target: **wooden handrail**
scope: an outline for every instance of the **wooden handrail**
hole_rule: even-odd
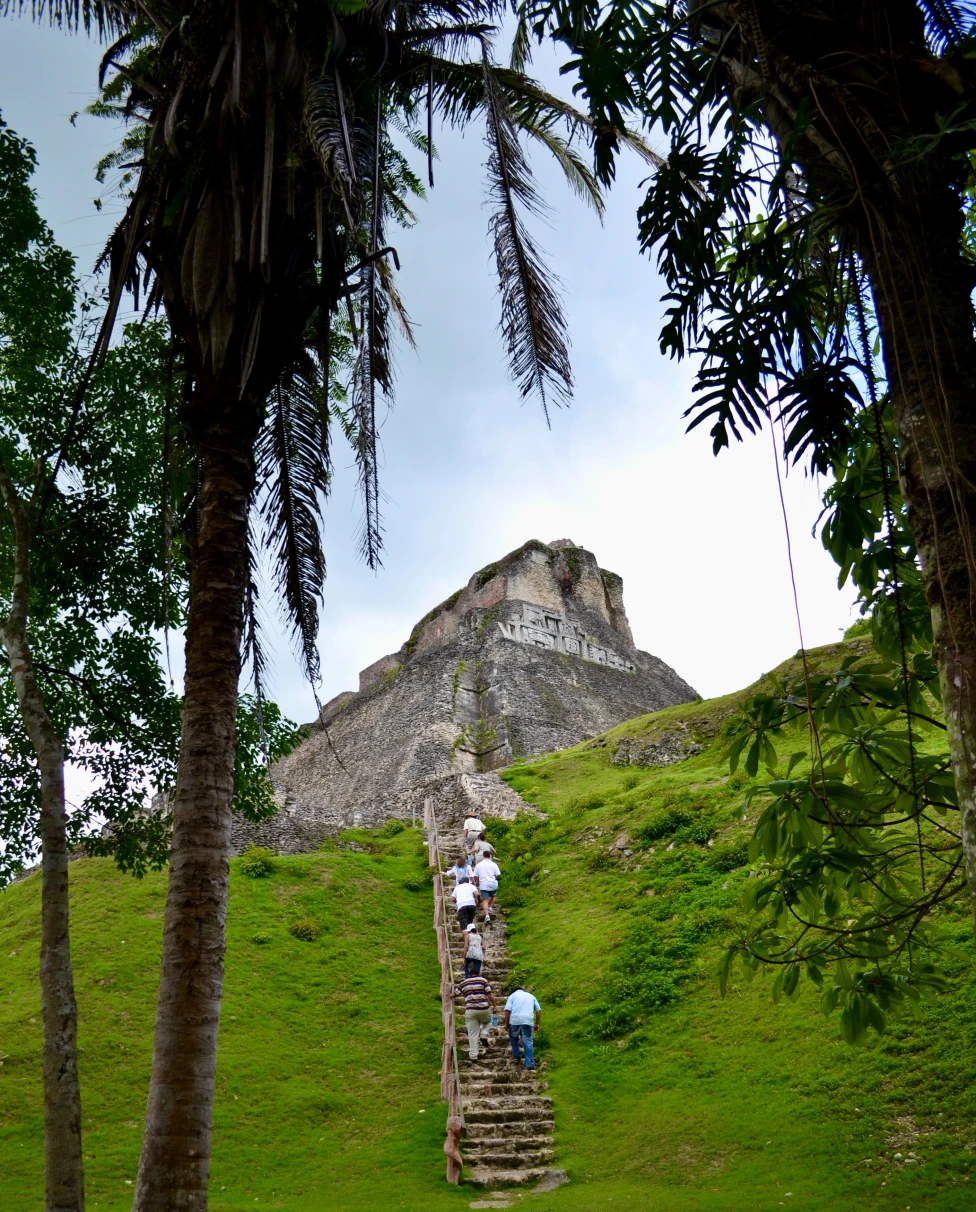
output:
[[[466,1132],[457,1051],[454,1006],[455,983],[441,861],[437,836],[437,822],[432,800],[427,798],[424,803],[424,828],[427,833],[429,866],[434,868],[434,928],[437,933],[439,958],[441,971],[442,1017],[444,1028],[441,1073],[441,1098],[448,1102],[448,1133],[444,1151],[448,1154],[447,1168],[447,1181],[456,1185],[460,1182],[461,1168],[458,1162],[457,1133],[452,1131],[451,1119],[460,1121],[460,1133]]]

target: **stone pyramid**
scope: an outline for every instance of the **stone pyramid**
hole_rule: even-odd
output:
[[[286,853],[314,848],[329,834],[353,825],[375,826],[391,816],[409,819],[431,795],[447,809],[508,816],[524,804],[494,773],[516,759],[571,746],[634,716],[694,699],[695,690],[660,659],[635,647],[624,606],[622,578],[599,567],[595,555],[565,539],[547,544],[534,540],[473,575],[467,585],[422,617],[399,652],[385,656],[361,672],[358,692],[343,692],[324,706],[308,740],[272,768],[279,815],[259,826],[235,822],[236,849],[252,840]]]

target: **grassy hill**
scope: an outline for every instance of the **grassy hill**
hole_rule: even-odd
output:
[[[518,1201],[542,1210],[628,1207],[655,1212],[741,1212],[746,1209],[962,1212],[974,1203],[969,1178],[976,1155],[976,1002],[971,963],[960,961],[953,992],[921,1017],[856,1050],[840,1042],[838,1022],[823,1019],[812,996],[773,1006],[765,980],[737,984],[721,1000],[713,978],[721,940],[735,916],[749,829],[737,816],[745,781],[720,763],[718,732],[735,696],[676,708],[630,722],[597,739],[504,772],[511,785],[548,815],[498,826],[513,955],[545,1007],[542,1049],[556,1109],[557,1163],[573,1176],[569,1187]],[[215,1121],[212,1207],[218,1212],[260,1207],[296,1210],[466,1208],[473,1195],[443,1184],[443,1108],[438,1102],[439,1029],[438,974],[419,837],[357,831],[343,836],[360,847],[279,860],[269,879],[248,879],[233,863],[226,988]],[[104,860],[81,860],[71,867],[90,1209],[123,1209],[130,1204],[146,1093],[165,877],[123,878]],[[0,895],[0,1206],[16,1212],[41,1209],[40,1019],[36,979],[39,886],[33,876]],[[292,938],[287,926],[300,917],[311,917],[322,931],[312,943]],[[665,767],[622,764],[627,756],[689,755]],[[971,929],[961,913],[954,928],[971,953]]]
[[[516,901],[510,944],[523,982],[533,984],[546,1010],[546,1037],[560,1158],[577,1180],[553,1206],[584,1209],[612,1202],[669,1211],[742,1209],[959,1210],[973,1207],[970,1177],[976,1155],[976,1009],[971,922],[963,905],[946,915],[965,958],[954,974],[955,990],[915,1021],[892,1023],[886,1036],[855,1049],[841,1042],[838,1019],[824,1019],[810,987],[795,1002],[771,1003],[770,981],[736,982],[722,1000],[715,977],[722,940],[735,920],[742,882],[748,877],[746,846],[752,826],[739,815],[748,780],[721,760],[720,728],[744,694],[669,709],[626,723],[595,740],[503,772],[508,783],[547,814],[547,820],[522,819],[508,829],[499,846],[508,857],[508,897]],[[669,766],[639,767],[626,759],[685,752],[690,756]],[[841,643],[816,651],[814,665],[830,664],[850,647]],[[775,672],[796,673],[795,658]]]
[[[437,1099],[440,1047],[439,975],[419,835],[407,833],[389,839],[356,834],[370,851],[334,850],[279,860],[271,878],[247,879],[234,860],[229,915],[226,991],[221,1023],[212,1206],[219,1210],[267,1208],[349,1209],[455,1207],[443,1184],[443,1115]],[[80,860],[70,865],[76,986],[78,991],[88,1207],[108,1210],[131,1207],[151,1058],[151,1038],[165,890],[165,872],[140,881],[119,875],[108,860]],[[42,1207],[41,1023],[37,980],[39,881],[34,876],[0,894],[0,1050],[7,1053],[0,1071],[0,1207],[6,1212],[31,1212]],[[289,923],[310,916],[322,931],[312,943],[291,937]]]

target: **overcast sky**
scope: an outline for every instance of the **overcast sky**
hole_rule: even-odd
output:
[[[796,650],[798,638],[770,438],[765,433],[714,459],[705,429],[686,434],[681,416],[691,399],[692,366],[668,362],[657,349],[664,288],[651,263],[637,252],[635,215],[643,166],[625,162],[602,225],[567,192],[555,167],[535,154],[536,169],[554,209],[551,227],[538,233],[565,288],[577,389],[572,408],[552,413],[550,430],[534,402],[523,405],[508,378],[497,328],[498,309],[486,230],[480,131],[463,138],[449,132],[440,136],[435,190],[418,207],[419,225],[391,235],[401,258],[400,285],[417,326],[419,350],[401,349],[396,406],[383,424],[386,566],[374,575],[356,559],[356,537],[361,513],[349,460],[340,451],[334,496],[326,518],[330,573],[320,638],[324,682],[321,699],[357,686],[358,670],[401,645],[416,620],[484,565],[531,539],[571,538],[624,578],[625,600],[637,645],[663,658],[706,697],[740,688]],[[111,200],[97,213],[93,164],[116,143],[117,127],[83,115],[68,123],[93,97],[100,50],[91,41],[9,18],[0,23],[0,108],[6,121],[37,148],[39,206],[62,244],[74,251],[81,273],[88,272],[120,207]],[[830,642],[852,620],[850,591],[837,592],[835,567],[811,533],[822,487],[793,470],[785,484],[803,628],[808,645]],[[268,624],[275,654],[274,694],[292,718],[311,719],[314,708],[273,609]],[[551,62],[536,65],[547,81],[554,78]]]

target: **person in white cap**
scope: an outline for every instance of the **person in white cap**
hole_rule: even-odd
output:
[[[473,922],[466,927],[463,937],[464,976],[480,975],[484,958],[483,940]]]

